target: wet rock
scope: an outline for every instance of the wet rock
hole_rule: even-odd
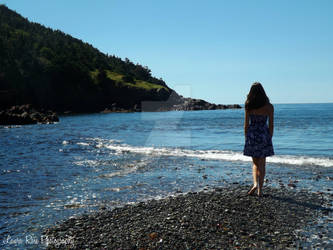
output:
[[[12,107],[6,110],[1,111],[0,114],[0,125],[22,125],[42,123],[52,123],[60,121],[57,115],[57,114],[51,111],[38,110],[33,107],[29,104],[25,104],[25,105],[16,106],[12,106]]]
[[[303,234],[310,222],[316,221],[323,210],[321,197],[316,194],[303,191],[298,192],[288,189],[281,189],[265,188],[266,195],[260,198],[244,195],[249,187],[234,186],[227,188],[219,188],[213,191],[194,192],[158,200],[152,200],[109,210],[104,210],[89,214],[85,214],[68,220],[57,226],[45,230],[44,234],[55,238],[67,235],[74,237],[74,249],[90,248],[127,249],[195,249],[256,248],[263,249],[272,248],[287,249],[304,246],[306,238]],[[325,239],[324,233],[320,233],[317,239]]]
[[[152,239],[156,239],[158,235],[156,232],[153,232],[149,234],[149,238]]]
[[[240,109],[241,107],[240,105],[236,104],[230,105],[226,105],[210,103],[206,101],[201,99],[197,99],[180,97],[176,104],[170,106],[168,110],[207,110],[226,109]]]

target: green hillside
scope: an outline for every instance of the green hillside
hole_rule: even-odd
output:
[[[129,108],[144,101],[163,101],[167,99],[172,91],[163,80],[153,77],[149,68],[133,63],[127,59],[123,60],[113,55],[103,54],[91,45],[64,33],[58,30],[53,30],[37,23],[32,23],[4,5],[0,5],[0,107],[28,103],[41,107],[48,108],[59,111],[71,110],[77,112],[99,111],[115,103],[118,107]]]

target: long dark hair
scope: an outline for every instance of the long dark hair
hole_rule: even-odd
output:
[[[247,95],[247,99],[245,103],[245,108],[247,111],[260,108],[261,107],[262,107],[268,103],[270,103],[269,99],[267,96],[263,87],[260,82],[256,82],[252,84],[249,94]]]

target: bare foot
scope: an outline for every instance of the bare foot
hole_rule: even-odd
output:
[[[254,193],[257,188],[257,187],[255,184],[248,192],[248,193],[246,194],[251,195]]]
[[[257,197],[262,197],[263,195],[262,190],[260,189],[258,189],[257,195],[259,196]]]

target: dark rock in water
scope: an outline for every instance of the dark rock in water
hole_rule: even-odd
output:
[[[228,109],[238,109],[242,108],[240,105],[236,104],[230,105],[226,105],[210,103],[204,100],[200,99],[189,98],[185,98],[182,96],[173,91],[169,96],[169,97],[166,101],[160,102],[147,102],[142,106],[144,106],[143,111],[184,111],[203,110],[207,110]]]
[[[99,113],[101,113],[105,114],[113,112],[115,112],[115,110],[110,110],[112,109],[105,108],[104,110]]]
[[[6,110],[0,111],[0,125],[22,125],[42,123],[50,123],[59,122],[59,119],[56,113],[51,111],[38,110],[34,108],[29,104],[24,104],[26,105],[21,105],[13,106],[10,108]]]
[[[201,99],[185,98],[184,98],[180,96],[180,98],[177,104],[171,106],[169,110],[208,110],[227,109],[240,109],[241,107],[240,105],[236,104],[230,105],[226,105],[210,103],[206,101]]]
[[[185,98],[174,91],[168,91],[164,88],[159,89],[153,90],[150,91],[152,96],[156,96],[157,97],[153,100],[137,102],[130,102],[126,105],[123,103],[113,103],[105,106],[101,109],[100,113],[125,112],[144,112],[177,111],[185,111],[206,110],[229,109],[238,109],[243,108],[237,104],[230,105],[226,105],[210,103],[204,100],[200,99],[189,98]]]

